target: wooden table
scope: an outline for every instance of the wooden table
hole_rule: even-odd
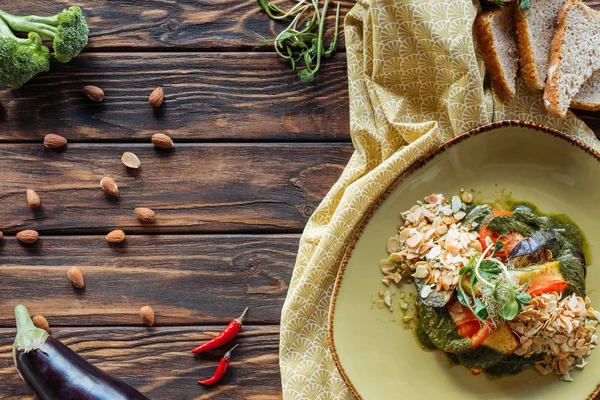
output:
[[[255,0],[115,1],[77,0],[86,11],[92,33],[87,51],[67,65],[53,64],[51,72],[38,77],[19,90],[0,90],[0,228],[6,235],[0,242],[0,399],[32,398],[12,364],[11,345],[15,334],[13,308],[21,303],[48,318],[54,335],[95,364],[140,389],[153,399],[273,399],[281,397],[278,355],[280,313],[292,271],[298,243],[304,224],[341,172],[352,151],[348,130],[348,96],[343,39],[339,53],[325,63],[314,84],[302,84],[267,46],[256,48],[262,37],[272,37],[278,29],[256,5]],[[189,350],[214,335],[246,306],[251,307],[229,373],[220,385],[208,391],[194,382],[212,374],[223,350],[195,358]],[[60,7],[48,0],[12,2],[6,9],[15,13],[56,13]],[[177,147],[171,151],[156,150],[150,143],[151,134],[165,132],[174,138]],[[68,137],[69,147],[59,151],[44,149],[41,141],[50,132]],[[86,281],[85,291],[74,290],[65,274],[73,264],[82,267]],[[98,185],[103,176],[115,177],[121,192],[119,199],[107,198]],[[156,225],[140,225],[133,212],[134,207],[150,207],[158,213]],[[21,229],[38,229],[42,238],[34,245],[20,245],[14,235]],[[127,170],[119,161],[123,151],[134,151],[143,162],[140,171]],[[90,84],[105,89],[104,102],[95,104],[82,94],[81,87]],[[138,309],[150,304],[156,312],[156,327],[141,327]],[[123,228],[128,235],[125,245],[107,245],[103,235],[115,228]],[[161,108],[153,111],[146,99],[155,87],[163,86],[166,100]],[[41,196],[42,208],[34,212],[26,206],[25,189],[34,188]],[[599,133],[600,125],[595,113],[579,113]],[[344,15],[354,2],[344,0],[342,10]]]

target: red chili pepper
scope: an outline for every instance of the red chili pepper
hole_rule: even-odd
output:
[[[220,381],[227,371],[229,366],[232,351],[240,344],[236,344],[235,346],[226,353],[220,361],[214,375],[210,378],[202,381],[198,381],[199,384],[209,386],[214,384]]]
[[[229,324],[218,336],[211,340],[197,347],[192,350],[193,353],[199,353],[208,351],[222,346],[232,340],[238,333],[242,327],[242,321],[248,309],[247,307],[243,312],[239,318],[232,320]]]

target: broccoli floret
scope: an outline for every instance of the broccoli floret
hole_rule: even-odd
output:
[[[36,33],[30,32],[27,39],[21,38],[17,38],[6,24],[2,18],[0,18],[0,83],[13,88],[18,88],[37,74],[48,71],[50,66],[50,56],[49,49],[43,45],[40,36]]]
[[[16,16],[0,10],[0,15],[14,31],[25,32],[35,32],[41,36],[53,39],[54,56],[59,62],[64,63],[68,62],[73,58],[77,56],[87,44],[89,31],[85,17],[78,6],[72,6],[51,17],[41,17],[33,15],[25,16]]]
[[[56,35],[54,38],[53,46],[56,58],[59,62],[64,63],[68,62],[73,58],[77,56],[87,44],[89,30],[84,15],[79,7],[72,6],[58,14],[58,23]]]

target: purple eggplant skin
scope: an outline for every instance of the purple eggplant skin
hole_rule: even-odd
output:
[[[15,310],[17,325],[17,335],[13,349],[14,360],[21,376],[33,391],[39,400],[149,400],[144,395],[124,382],[110,375],[89,363],[75,352],[55,338],[51,337],[44,331],[34,326],[25,306],[19,305]]]
[[[122,381],[110,375],[89,363],[76,353],[56,339],[50,336],[46,340],[42,349],[34,350],[27,353],[18,350],[16,357],[18,369],[26,382],[40,400],[148,400],[144,395]]]

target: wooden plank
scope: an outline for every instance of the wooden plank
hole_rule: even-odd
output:
[[[175,2],[162,0],[148,0],[144,1],[124,0],[113,2],[89,0],[80,0],[73,3],[83,7],[87,15],[90,28],[90,41],[86,51],[164,49],[172,51],[174,49],[183,50],[254,51],[256,47],[262,44],[264,38],[272,38],[284,28],[286,24],[273,22],[257,5],[255,0],[180,0]],[[37,1],[35,5],[36,14],[55,14],[65,5],[58,5],[52,1]],[[26,1],[16,1],[3,8],[14,13],[31,13],[31,3]],[[344,17],[356,2],[352,0],[341,0],[341,27]],[[327,21],[327,37],[331,37],[333,28],[334,14],[333,6]],[[585,3],[596,9],[600,9],[600,0],[585,0]],[[280,5],[287,6],[294,3],[290,1],[274,1]],[[344,50],[344,34],[340,38],[340,50]],[[263,50],[270,50],[270,46],[266,45]]]
[[[268,400],[281,398],[281,387],[278,362],[278,350],[279,340],[278,327],[245,327],[233,344],[240,344],[233,354],[230,369],[219,385],[206,389],[195,383],[199,379],[204,379],[212,375],[220,358],[230,346],[196,357],[189,352],[192,348],[217,334],[220,329],[194,326],[182,328],[66,328],[54,331],[54,335],[89,361],[111,374],[119,377],[153,399],[241,399]],[[13,329],[2,329],[0,333],[0,397],[4,400],[34,399],[29,389],[18,375],[13,363],[11,348],[15,333]]]
[[[0,181],[0,228],[4,233],[13,234],[22,229],[35,229],[43,233],[79,233],[84,234],[105,233],[118,227],[130,233],[285,232],[300,232],[314,209],[337,179],[351,154],[351,144],[178,144],[173,151],[164,151],[149,144],[70,144],[64,151],[48,150],[40,144],[6,144],[0,146],[0,158],[2,162],[2,177]],[[103,176],[114,177],[120,190],[119,198],[107,197],[98,185]],[[149,207],[157,213],[156,223],[151,224],[138,222],[133,210],[137,207]],[[141,159],[140,170],[127,169],[119,160],[124,151],[132,151]],[[35,189],[41,198],[42,208],[34,210],[28,208],[25,199],[26,188]]]
[[[87,51],[111,49],[127,50],[146,49],[226,50],[231,51],[252,51],[266,39],[275,37],[287,24],[273,22],[258,6],[255,0],[180,0],[176,1],[156,0],[137,1],[133,0],[108,1],[86,0],[79,0],[72,3],[83,8],[87,16],[90,29],[90,39]],[[31,14],[34,8],[37,15],[48,15],[58,13],[65,5],[50,1],[37,1],[32,9],[32,2],[24,1],[17,1],[3,7],[6,11],[17,14]],[[332,3],[326,26],[326,37],[332,37],[334,25],[335,5],[337,1]],[[355,3],[351,0],[342,0],[340,28],[343,24],[343,17]],[[287,9],[296,2],[279,0],[274,2]],[[340,44],[343,50],[343,33]]]
[[[277,324],[290,280],[298,245],[299,235],[131,235],[123,244],[109,245],[102,236],[70,236],[44,237],[36,248],[21,246],[13,236],[0,240],[0,327],[14,327],[14,306],[24,303],[32,313],[45,315],[52,326],[129,325],[140,325],[139,309],[145,305],[152,305],[156,315],[156,325],[226,324],[241,313],[246,306],[250,309],[246,319],[248,323]],[[87,287],[83,290],[74,289],[67,277],[67,270],[74,265],[81,266]]]
[[[45,135],[51,133],[63,135],[71,141],[145,141],[156,132],[168,133],[176,140],[202,141],[349,141],[348,93],[345,54],[339,54],[323,63],[316,83],[304,84],[274,53],[89,53],[77,58],[68,64],[54,63],[50,72],[37,77],[20,89],[0,90],[0,141],[42,141]],[[84,85],[97,85],[105,91],[105,99],[100,103],[94,103],[81,92]],[[161,108],[154,111],[148,102],[149,93],[158,86],[164,87],[165,100]]]

